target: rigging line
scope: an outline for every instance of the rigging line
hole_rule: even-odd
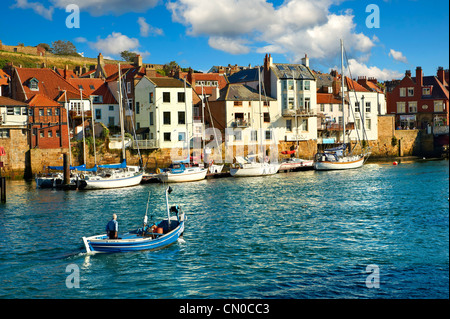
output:
[[[130,117],[133,130],[133,134],[135,141],[137,141],[137,137],[135,128],[133,118],[133,116]],[[128,96],[126,91],[124,87],[123,86],[124,97],[126,97],[127,103],[126,102],[127,108],[131,111],[132,111],[130,106],[128,103]],[[136,145],[138,153],[139,158],[141,162],[142,164],[143,162],[143,160],[140,151],[138,143],[136,143]],[[122,80],[121,83],[121,88],[120,88],[122,91]],[[126,74],[125,72],[124,76]]]
[[[363,140],[368,140],[367,133],[365,129],[365,125],[364,121],[361,121],[362,127],[363,128],[362,133],[363,136],[362,137]],[[344,51],[346,62],[347,60],[347,65],[350,76],[350,79],[352,79],[352,77],[350,67],[348,61],[347,53],[346,52],[345,48],[344,46]],[[364,105],[360,105],[359,111],[360,117],[362,120],[363,118],[362,113],[361,111],[363,107],[365,107]],[[353,92],[355,96],[356,101],[358,102],[358,100],[355,88],[353,88]]]

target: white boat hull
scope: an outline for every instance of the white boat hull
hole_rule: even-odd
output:
[[[231,176],[236,177],[246,177],[259,176],[272,175],[277,173],[280,167],[280,164],[258,163],[251,163],[247,164],[244,164],[237,168],[231,168],[230,171]]]
[[[207,169],[198,169],[194,170],[186,169],[186,171],[184,172],[178,173],[174,173],[166,172],[159,174],[159,178],[161,182],[172,183],[185,182],[189,182],[202,180],[206,178]]]
[[[363,166],[364,162],[364,156],[363,156],[358,159],[346,161],[338,161],[334,162],[330,161],[323,161],[315,162],[314,165],[314,169],[317,170],[338,170],[353,169],[358,168]]]
[[[119,188],[135,186],[140,184],[144,173],[141,173],[136,175],[130,176],[125,175],[121,177],[116,175],[110,178],[102,177],[91,177],[85,180],[87,184],[85,189],[102,189]]]

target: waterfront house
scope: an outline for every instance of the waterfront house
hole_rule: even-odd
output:
[[[139,149],[163,149],[175,147],[181,148],[185,147],[186,140],[191,141],[193,134],[193,91],[190,85],[182,80],[168,77],[151,77],[143,76],[135,86],[135,108],[136,132],[138,136]],[[189,130],[189,135],[186,139],[186,130]]]
[[[28,110],[28,116],[29,142],[30,148],[50,149],[65,148],[69,148],[69,142],[66,108],[59,103],[42,94],[37,94],[28,100],[29,109]]]
[[[23,172],[25,169],[26,154],[29,148],[27,138],[28,135],[27,124],[28,104],[23,102],[0,96],[0,146],[4,149],[4,154],[2,154],[1,160],[3,163],[3,170],[8,173],[8,175],[15,171],[19,171]]]
[[[429,133],[435,130],[446,127],[448,135],[449,115],[449,94],[448,83],[446,79],[448,76],[448,71],[439,66],[436,76],[424,76],[421,66],[416,68],[416,76],[412,77],[410,70],[406,70],[404,78],[387,94],[387,114],[395,114],[395,120],[397,129],[411,129],[415,128],[422,129],[427,129]]]

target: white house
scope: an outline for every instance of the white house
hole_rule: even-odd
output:
[[[135,122],[140,148],[181,148],[186,147],[186,132],[188,132],[188,141],[192,140],[193,132],[193,120],[192,89],[189,84],[180,79],[176,79],[167,77],[151,77],[144,76],[135,86]]]

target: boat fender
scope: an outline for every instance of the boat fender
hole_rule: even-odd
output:
[[[80,174],[80,178],[82,179],[86,179],[85,178],[84,174]]]
[[[157,168],[156,171],[157,174],[160,174],[161,172],[160,168]]]
[[[398,163],[399,162],[395,161],[393,163],[394,166],[398,165]]]

